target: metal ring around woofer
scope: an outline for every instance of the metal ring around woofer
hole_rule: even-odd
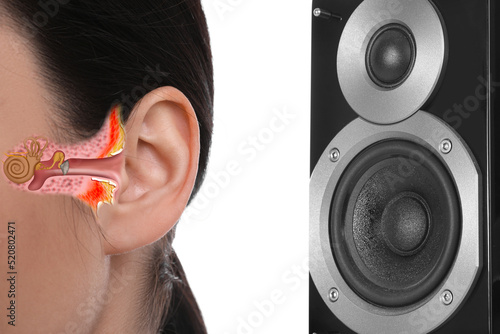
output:
[[[382,124],[390,124],[406,119],[420,109],[432,94],[438,83],[444,65],[446,49],[444,29],[439,14],[432,3],[427,0],[402,0],[398,2],[383,0],[365,0],[358,6],[349,19],[344,28],[339,44],[337,58],[337,69],[340,87],[348,103],[358,115],[372,122]],[[378,85],[370,78],[366,66],[366,56],[368,45],[373,36],[381,27],[395,23],[406,27],[411,33],[414,39],[416,47],[416,55],[413,67],[404,82],[393,88],[385,88]]]
[[[385,126],[374,124],[359,118],[348,124],[328,145],[315,167],[310,182],[310,273],[314,283],[325,303],[336,317],[357,333],[373,333],[396,334],[427,333],[438,327],[460,308],[474,285],[481,266],[481,219],[480,210],[481,204],[480,173],[474,158],[467,146],[451,127],[438,118],[424,111],[419,111],[403,122]],[[445,280],[426,298],[412,305],[397,308],[379,307],[366,301],[353,291],[343,277],[335,261],[329,235],[330,211],[336,187],[344,170],[358,154],[371,145],[387,139],[400,139],[410,141],[423,146],[440,158],[449,171],[455,183],[461,208],[462,222],[459,246],[455,260]],[[453,149],[445,154],[440,152],[440,144],[445,138],[453,142]],[[453,302],[447,306],[442,300],[442,295],[446,289],[453,293]],[[338,297],[333,303],[328,294],[332,288],[338,289]],[[333,149],[340,153],[333,163],[330,154]]]

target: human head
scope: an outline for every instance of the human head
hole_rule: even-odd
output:
[[[19,265],[19,274],[24,276],[23,294],[32,306],[24,308],[25,329],[40,322],[52,302],[66,307],[53,322],[47,320],[47,329],[61,331],[72,319],[88,331],[99,329],[99,315],[105,318],[113,315],[108,309],[115,301],[104,301],[90,312],[84,307],[95,291],[108,291],[106,284],[118,268],[129,266],[144,281],[131,295],[144,295],[143,299],[130,301],[138,310],[137,319],[130,319],[136,328],[152,331],[168,327],[175,332],[200,332],[204,326],[179,262],[171,246],[175,231],[174,225],[193,189],[195,194],[203,179],[211,141],[213,92],[211,55],[205,18],[199,1],[123,0],[82,2],[65,0],[32,1],[0,0],[2,44],[6,46],[1,53],[4,85],[0,90],[4,111],[2,151],[23,139],[24,134],[45,131],[53,138],[63,143],[76,143],[92,136],[101,128],[111,107],[117,103],[123,104],[123,119],[127,128],[126,160],[122,171],[125,181],[123,201],[133,208],[138,198],[146,194],[141,213],[124,225],[123,206],[106,210],[95,223],[90,211],[75,201],[62,196],[36,196],[14,191],[2,183],[0,195],[7,205],[2,207],[2,220],[18,221],[19,248],[25,255]],[[171,200],[149,200],[148,193],[162,188]],[[170,189],[182,189],[185,199],[180,198]],[[144,234],[134,227],[142,225],[145,231],[156,230]],[[196,169],[192,169],[193,156],[199,162]],[[21,209],[20,203],[29,203],[29,209]],[[148,174],[141,162],[153,169]],[[199,147],[191,145],[199,136]],[[159,216],[161,204],[166,218]],[[14,118],[22,112],[24,121]],[[180,310],[175,314],[168,311],[172,308]],[[122,291],[132,288],[128,284]]]

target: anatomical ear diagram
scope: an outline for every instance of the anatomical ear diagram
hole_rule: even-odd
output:
[[[96,214],[98,206],[104,203],[112,204],[117,192],[120,182],[120,172],[123,161],[123,151],[125,139],[125,133],[121,117],[121,105],[116,105],[111,111],[106,121],[98,133],[88,140],[72,145],[59,145],[48,140],[42,136],[32,136],[27,138],[12,151],[5,154],[7,158],[3,161],[3,172],[13,186],[24,190],[46,194],[70,194],[78,198],[90,206]]]

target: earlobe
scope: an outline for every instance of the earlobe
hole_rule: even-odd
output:
[[[124,152],[125,160],[122,170],[121,182],[118,198],[113,205],[104,205],[99,208],[98,221],[104,234],[103,245],[106,254],[116,254],[129,251],[154,242],[167,233],[177,222],[186,206],[192,191],[198,170],[199,144],[199,130],[196,115],[189,101],[182,92],[172,87],[160,87],[150,92],[137,104],[125,126],[127,136]]]

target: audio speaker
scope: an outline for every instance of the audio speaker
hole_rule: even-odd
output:
[[[310,270],[309,333],[324,334],[343,333],[405,334],[418,333],[499,333],[500,284],[499,277],[500,246],[498,192],[496,182],[497,154],[500,147],[496,142],[495,129],[500,129],[500,120],[497,93],[500,89],[497,49],[500,45],[496,19],[500,17],[500,0],[313,0],[312,23],[310,231]]]

